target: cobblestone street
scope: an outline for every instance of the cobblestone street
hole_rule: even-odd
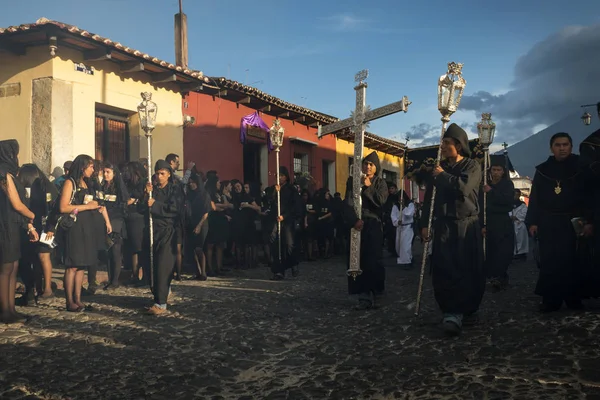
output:
[[[408,271],[389,266],[386,301],[376,311],[356,312],[346,293],[345,266],[339,258],[325,262],[303,263],[300,277],[279,282],[270,282],[267,268],[233,272],[230,277],[210,279],[206,282],[186,281],[173,285],[175,300],[168,316],[150,317],[140,312],[150,301],[148,290],[123,288],[109,294],[101,293],[85,299],[95,310],[83,313],[67,313],[61,297],[48,304],[18,310],[33,317],[29,323],[16,327],[0,326],[0,398],[7,399],[295,399],[600,399],[600,320],[598,302],[588,302],[587,313],[561,312],[549,316],[537,313],[538,298],[532,294],[537,271],[532,262],[511,265],[512,287],[504,293],[485,293],[480,325],[466,329],[460,338],[448,339],[441,335],[438,325],[440,316],[435,306],[428,276],[421,316],[417,318],[407,308],[417,292],[418,268]]]

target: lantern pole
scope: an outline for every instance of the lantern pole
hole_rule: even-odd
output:
[[[283,138],[285,130],[281,125],[280,119],[274,119],[273,125],[270,129],[271,142],[273,146],[276,153],[276,187],[280,187],[280,149],[283,144]],[[281,209],[280,190],[277,190],[277,217],[278,245],[278,252],[279,264],[281,265],[282,256],[281,233],[281,221],[278,219],[281,214]]]
[[[487,186],[488,182],[489,156],[489,147],[492,143],[495,130],[495,124],[491,119],[491,113],[483,113],[481,121],[477,125],[480,144],[484,153],[484,166],[483,187]],[[484,189],[483,198],[483,206],[484,210],[483,215],[483,224],[484,228],[487,228],[487,193]],[[486,259],[487,231],[486,233],[486,237],[483,238],[483,250],[484,260]]]
[[[443,139],[446,130],[447,124],[450,120],[451,115],[456,111],[460,103],[466,82],[461,74],[463,65],[462,63],[449,62],[447,73],[441,76],[438,81],[438,109],[442,115],[441,119],[442,123],[440,142],[434,167],[437,168],[440,164]],[[434,211],[436,192],[436,186],[432,185],[431,197],[427,233],[428,237],[424,246],[420,274],[415,309],[415,316],[419,315],[423,286],[425,269],[432,236],[431,231]]]
[[[141,127],[145,134],[147,140],[148,164],[148,183],[152,184],[152,132],[155,127],[155,120],[157,111],[157,107],[155,103],[151,101],[152,97],[152,93],[148,92],[143,92],[141,95],[143,100],[138,107],[138,111]],[[150,245],[149,252],[150,285],[152,292],[154,289],[154,268],[153,245],[153,220],[151,212],[149,208],[148,212],[149,218],[149,241]],[[152,197],[152,192],[150,191],[148,194],[150,200]]]

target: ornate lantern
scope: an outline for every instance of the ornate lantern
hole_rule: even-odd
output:
[[[479,137],[479,141],[481,145],[484,150],[488,149],[491,144],[493,143],[496,125],[491,118],[491,113],[483,113],[482,116],[481,121],[477,124],[477,128]]]
[[[146,136],[150,136],[155,127],[157,112],[157,104],[151,101],[152,97],[152,93],[148,92],[142,92],[141,96],[143,100],[137,107],[140,123],[141,128],[146,134]]]
[[[456,111],[459,105],[466,85],[466,82],[461,73],[463,65],[462,63],[449,62],[448,65],[448,69],[447,73],[441,76],[438,81],[438,109],[442,115],[443,119],[449,120],[450,116]]]
[[[275,119],[269,133],[270,133],[270,139],[275,151],[279,151],[282,146],[283,146],[283,142],[285,130],[281,125],[280,119]]]
[[[586,112],[582,115],[581,119],[585,125],[590,125],[591,123],[591,117],[592,117],[590,113]]]

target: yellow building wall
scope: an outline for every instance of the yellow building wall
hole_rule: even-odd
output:
[[[7,52],[0,53],[0,86],[16,83],[20,83],[20,96],[0,97],[0,140],[17,139],[20,145],[20,163],[26,163],[31,162],[31,120],[32,108],[31,96],[33,79],[52,76],[53,63],[47,48],[30,48],[25,56],[17,56]]]
[[[169,152],[183,156],[183,136],[182,97],[173,83],[154,85],[147,74],[120,75],[118,63],[107,61],[84,62],[82,52],[59,46],[56,57],[51,57],[47,46],[29,47],[25,56],[19,56],[4,52],[0,52],[0,86],[18,82],[21,86],[20,96],[0,97],[0,140],[15,138],[20,142],[20,163],[37,162],[47,174],[57,167],[62,167],[63,162],[80,154],[95,156],[95,107],[100,106],[104,112],[116,111],[129,115],[130,155],[132,161],[147,156],[146,140],[139,126],[136,107],[141,101],[140,92],[150,91],[158,108],[156,127],[153,133],[153,160],[165,157]],[[82,62],[95,70],[93,76],[75,70],[75,64]]]
[[[336,139],[336,191],[340,192],[344,198],[346,187],[346,183],[349,176],[349,158],[354,156],[354,143],[339,139]],[[402,158],[377,151],[380,161],[382,169],[397,173],[398,179],[401,179],[401,167],[403,162]],[[364,156],[370,154],[373,150],[366,147],[364,149]]]
[[[140,92],[148,91],[153,94],[152,100],[156,103],[158,108],[156,128],[153,132],[153,161],[163,157],[170,153],[175,153],[183,157],[183,132],[182,99],[181,94],[175,91],[176,87],[172,84],[153,85],[147,81],[149,75],[141,74],[120,75],[118,63],[107,61],[85,62],[80,52],[60,47],[57,56],[54,60],[54,78],[72,83],[73,87],[73,129],[74,134],[73,156],[83,153],[94,156],[95,148],[95,114],[97,105],[116,108],[129,114],[130,130],[131,160],[136,160],[141,157],[147,157],[147,147],[144,132],[140,129],[137,114],[137,106],[141,101]],[[93,76],[75,70],[75,64],[80,62],[95,69]]]

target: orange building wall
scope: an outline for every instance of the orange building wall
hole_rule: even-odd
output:
[[[195,117],[195,124],[184,128],[184,165],[191,161],[195,162],[198,169],[204,172],[211,170],[216,170],[221,180],[243,179],[243,146],[240,142],[240,122],[243,117],[256,111],[254,109],[212,96],[193,92],[183,98],[183,114]],[[322,160],[333,162],[336,160],[336,141],[334,136],[330,135],[318,140],[317,135],[317,130],[284,118],[280,118],[282,125],[285,129],[284,145],[281,149],[280,158],[281,165],[286,166],[293,175],[293,152],[299,152],[309,154],[309,164],[310,172],[316,181],[318,187],[322,187]],[[273,185],[275,181],[275,152],[271,152],[268,156],[268,185]],[[275,117],[262,113],[261,117],[269,127],[273,124]],[[310,145],[295,141],[289,141],[291,137],[296,137],[313,142],[318,143],[318,146]],[[248,137],[248,142],[265,144],[265,140]],[[331,184],[335,187],[335,173]]]

